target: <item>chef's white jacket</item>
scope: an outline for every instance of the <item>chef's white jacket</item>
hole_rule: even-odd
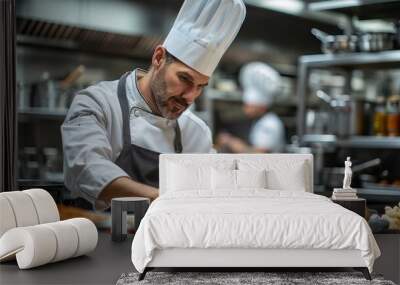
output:
[[[266,114],[257,121],[251,129],[249,139],[251,145],[260,148],[266,149],[270,152],[274,152],[275,153],[283,151],[285,146],[285,131],[284,126],[282,122],[276,114],[269,112]]]

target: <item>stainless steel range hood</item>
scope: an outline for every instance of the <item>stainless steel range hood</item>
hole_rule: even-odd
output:
[[[115,0],[111,1],[101,0],[18,0],[17,5],[17,26],[18,42],[23,44],[46,45],[128,56],[144,58],[149,58],[156,45],[161,43],[172,25],[180,6],[183,1],[175,0]],[[277,64],[290,65],[296,65],[298,56],[303,54],[319,52],[319,42],[310,35],[309,30],[315,26],[328,31],[338,31],[334,25],[285,14],[248,5],[246,20],[237,38],[222,60],[230,68],[235,68],[242,63],[249,60],[262,60]]]
[[[114,0],[110,1],[102,0],[21,0],[17,2],[17,16],[23,18],[33,19],[86,29],[126,35],[146,35],[163,34],[167,32],[169,27],[172,23],[175,13],[174,9],[166,7],[156,7],[154,6],[132,1]]]

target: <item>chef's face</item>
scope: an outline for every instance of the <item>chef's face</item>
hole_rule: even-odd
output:
[[[153,77],[150,83],[150,87],[158,109],[162,116],[169,119],[177,119],[202,93],[203,89],[208,83],[209,77],[205,76],[189,67],[180,61],[167,54],[165,49],[162,47],[157,47],[155,54],[158,52],[162,55],[159,66],[153,64]]]

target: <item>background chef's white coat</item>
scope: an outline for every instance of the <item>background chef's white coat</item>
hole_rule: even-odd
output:
[[[266,149],[270,152],[282,152],[285,145],[285,135],[284,126],[282,122],[276,114],[268,112],[255,123],[250,132],[249,139],[251,145],[255,147],[260,148]]]
[[[65,184],[74,196],[83,197],[98,207],[103,207],[96,200],[103,188],[118,177],[129,175],[114,163],[122,150],[123,143],[122,128],[123,124],[121,108],[118,99],[117,92],[118,80],[115,81],[104,81],[80,91],[75,97],[61,128],[62,134],[64,158],[64,168]],[[132,144],[154,151],[162,153],[174,153],[173,142],[175,134],[175,121],[152,115],[137,109],[131,109],[135,106],[150,111],[150,109],[141,96],[136,86],[136,72],[142,72],[136,70],[128,76],[126,85],[128,100],[131,112],[130,120]],[[188,109],[178,119],[181,130],[183,152],[192,153],[204,153],[213,152],[211,133],[207,125]]]

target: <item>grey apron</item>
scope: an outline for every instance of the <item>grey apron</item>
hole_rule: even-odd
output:
[[[118,85],[118,97],[122,112],[123,126],[123,148],[119,156],[116,161],[116,164],[120,167],[135,181],[158,188],[159,184],[159,157],[160,153],[132,144],[131,145],[130,122],[130,110],[126,93],[126,79],[129,73],[125,73],[120,79]],[[176,153],[182,153],[181,133],[177,120],[175,128],[174,149]],[[138,107],[133,107],[141,110],[141,111],[149,112]]]

